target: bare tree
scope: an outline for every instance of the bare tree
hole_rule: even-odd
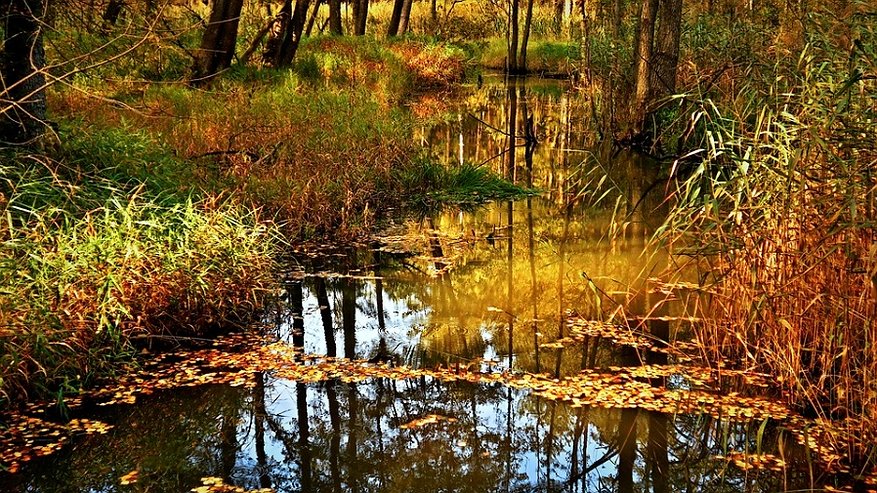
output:
[[[7,142],[22,144],[37,142],[46,131],[46,98],[45,93],[46,79],[43,70],[45,66],[45,54],[42,33],[42,20],[47,8],[48,0],[7,0],[0,13],[3,31],[3,48],[0,54],[0,114],[0,139]]]

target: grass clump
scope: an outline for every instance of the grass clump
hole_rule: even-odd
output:
[[[528,45],[527,68],[528,72],[548,76],[567,76],[578,72],[582,61],[579,44],[575,42],[546,39],[531,39]],[[487,69],[494,70],[505,70],[508,54],[508,50],[505,40],[501,38],[491,38],[486,44],[480,54],[479,61],[480,65]]]
[[[322,37],[304,39],[295,69],[302,79],[315,83],[322,82],[334,88],[346,88],[355,85],[367,86],[389,100],[394,100],[424,88],[447,87],[462,81],[470,64],[469,56],[463,48],[451,43],[419,40],[409,38],[389,41],[378,40],[370,36]]]
[[[66,393],[118,371],[131,362],[137,337],[205,335],[215,328],[245,321],[251,315],[273,283],[271,275],[275,241],[254,211],[214,198],[183,200],[151,195],[144,186],[124,186],[89,171],[62,165],[49,159],[7,154],[0,169],[0,205],[4,218],[0,228],[0,404]]]
[[[447,166],[429,160],[421,159],[411,166],[396,172],[394,177],[408,193],[407,206],[417,212],[426,212],[435,211],[448,204],[452,204],[464,208],[474,207],[490,200],[508,200],[522,197],[537,192],[514,184],[498,176],[488,169],[468,162],[458,166]]]
[[[464,49],[452,44],[418,42],[411,40],[406,40],[393,43],[390,48],[401,60],[407,70],[412,76],[414,86],[419,90],[438,87],[447,87],[463,81],[469,64],[468,55]]]

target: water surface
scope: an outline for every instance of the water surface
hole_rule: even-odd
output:
[[[450,167],[462,161],[478,163],[546,193],[515,202],[488,204],[472,212],[448,211],[391,225],[367,247],[298,256],[290,263],[281,299],[265,318],[277,338],[312,354],[409,367],[566,376],[578,374],[582,369],[672,363],[673,357],[621,348],[595,337],[551,347],[551,342],[570,336],[569,318],[616,321],[685,315],[684,300],[669,301],[651,291],[649,278],[660,275],[668,261],[662,252],[648,248],[648,236],[661,221],[662,188],[657,164],[600,144],[599,135],[589,130],[587,100],[564,81],[504,81],[488,77],[484,84],[445,98],[426,97],[410,105],[425,121],[413,136]],[[211,476],[245,489],[270,488],[283,492],[605,491],[789,491],[806,489],[819,480],[810,473],[807,456],[774,420],[729,422],[704,415],[658,413],[631,408],[575,407],[572,403],[546,399],[497,383],[448,382],[428,377],[400,380],[373,378],[354,383],[335,380],[305,384],[259,373],[252,388],[211,385],[167,391],[140,398],[136,404],[83,411],[114,426],[110,433],[79,438],[59,453],[32,463],[17,475],[0,475],[0,490],[36,492],[87,491],[190,491]],[[780,473],[737,468],[722,458],[736,452],[781,456],[788,466]],[[659,340],[686,335],[687,321],[647,322],[641,327]],[[655,379],[655,386],[687,389],[685,378]],[[135,470],[140,474],[136,484],[122,485],[119,479]]]

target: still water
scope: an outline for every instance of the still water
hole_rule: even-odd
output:
[[[596,337],[552,346],[552,342],[570,336],[567,319],[626,320],[658,315],[672,319],[663,336],[685,337],[684,304],[654,294],[649,279],[660,275],[668,260],[647,247],[648,236],[661,221],[662,190],[657,164],[601,146],[598,135],[588,130],[588,102],[564,81],[512,81],[491,78],[454,96],[425,96],[410,105],[425,123],[412,135],[449,166],[462,161],[479,163],[545,193],[515,202],[490,204],[471,212],[450,211],[397,222],[362,248],[293,254],[280,301],[264,316],[270,331],[305,353],[417,368],[447,368],[513,374],[575,375],[583,369],[668,363],[668,358],[621,349]],[[220,478],[240,491],[267,488],[282,492],[611,491],[804,491],[820,481],[800,448],[771,420],[729,422],[705,415],[661,413],[636,409],[578,407],[497,383],[449,382],[427,376],[402,380],[371,378],[356,382],[333,380],[309,384],[281,379],[269,372],[257,374],[252,388],[212,385],[166,391],[140,398],[135,405],[92,409],[86,416],[114,425],[108,434],[81,437],[60,452],[29,464],[18,475],[0,475],[0,490],[14,492],[121,491],[184,492],[206,484],[203,478]],[[786,468],[777,473],[741,469],[720,458],[736,451],[782,456]],[[685,388],[684,380],[669,378],[653,384]],[[137,471],[137,481],[122,485],[121,477]]]

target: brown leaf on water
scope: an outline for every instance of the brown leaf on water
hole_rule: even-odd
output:
[[[650,348],[654,345],[652,340],[646,335],[622,325],[599,321],[586,319],[574,316],[567,319],[567,326],[570,332],[570,340],[583,341],[588,337],[598,337],[608,340],[611,344],[639,348]]]
[[[428,415],[411,421],[400,426],[401,429],[412,429],[419,428],[424,426],[438,423],[443,421],[450,423],[457,422],[456,418],[433,414]]]
[[[772,420],[786,429],[801,443],[809,447],[820,462],[835,471],[843,471],[842,456],[827,438],[830,424],[804,419],[779,401],[765,398],[722,393],[715,391],[722,379],[732,377],[754,385],[765,382],[766,376],[747,372],[676,364],[601,368],[558,379],[542,374],[482,371],[487,366],[422,368],[370,364],[366,361],[307,354],[283,342],[252,334],[237,335],[217,339],[207,346],[177,353],[160,355],[140,372],[122,377],[116,384],[85,393],[79,399],[100,405],[123,405],[135,402],[138,397],[169,389],[214,384],[254,387],[257,373],[269,374],[276,378],[307,383],[334,380],[356,382],[376,378],[403,380],[423,377],[448,382],[492,383],[525,390],[544,399],[565,402],[574,407],[634,408],[665,413],[705,414],[728,421]],[[13,473],[31,458],[49,454],[61,448],[75,433],[106,433],[111,426],[98,421],[75,419],[66,424],[54,423],[30,416],[14,416],[4,420],[11,425],[0,437],[0,464]],[[456,421],[448,416],[427,415],[401,425],[402,430]],[[244,491],[206,477],[209,481],[193,491]],[[764,458],[736,457],[744,467],[775,467],[777,463]],[[669,388],[660,384],[667,377],[679,377],[688,382],[688,388]],[[37,415],[42,410],[33,405],[27,412]],[[616,330],[594,325],[593,330]]]
[[[743,470],[768,470],[776,472],[783,471],[787,466],[785,460],[772,454],[753,454],[737,451],[732,451],[725,455],[719,455],[714,458],[718,460],[723,460],[728,462]]]
[[[244,488],[225,484],[224,479],[217,477],[201,477],[202,486],[196,487],[189,491],[196,493],[274,493],[274,490],[270,488],[265,488],[253,490],[247,490]]]
[[[120,477],[120,485],[129,485],[137,482],[139,478],[139,470],[133,470],[128,473]]]

